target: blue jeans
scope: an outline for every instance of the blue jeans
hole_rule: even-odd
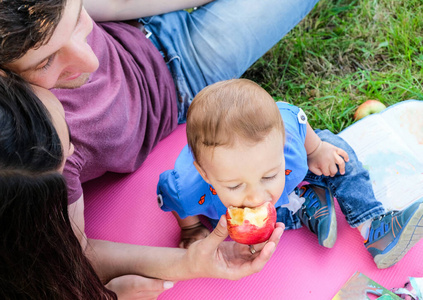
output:
[[[141,19],[146,29],[152,33],[150,39],[162,54],[173,76],[178,94],[179,122],[183,123],[186,119],[186,112],[194,96],[207,85],[223,80],[238,78],[258,59],[264,54],[304,18],[319,0],[216,0],[189,13],[183,10]]]
[[[382,203],[376,200],[373,191],[368,171],[362,165],[358,159],[353,149],[340,137],[332,133],[328,130],[315,130],[322,141],[325,141],[345,150],[349,156],[349,162],[346,163],[345,174],[341,175],[339,172],[333,177],[321,175],[319,176],[309,171],[303,180],[313,184],[328,187],[332,192],[333,195],[337,200],[342,212],[345,216],[347,221],[351,227],[356,227],[362,223],[370,219],[385,213],[385,210]],[[286,229],[296,229],[302,226],[298,217],[285,208],[277,208],[278,221],[285,223]]]

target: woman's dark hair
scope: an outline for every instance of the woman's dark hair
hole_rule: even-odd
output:
[[[31,87],[16,75],[8,73],[0,76],[0,241],[0,299],[117,299],[116,295],[104,287],[85,255],[72,229],[68,214],[66,181],[58,171],[64,159],[60,139],[53,125],[47,109],[34,93]]]
[[[0,66],[4,67],[4,65],[10,63],[26,54],[27,51],[33,48],[37,48],[47,43],[51,37],[62,17],[64,9],[68,0],[0,0]]]

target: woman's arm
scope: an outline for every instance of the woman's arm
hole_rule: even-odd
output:
[[[283,232],[284,228],[283,223],[278,223],[269,241],[259,253],[251,254],[248,246],[228,241],[224,241],[228,235],[226,219],[223,215],[214,231],[204,239],[194,242],[188,249],[144,246],[111,242],[102,240],[87,239],[84,232],[83,203],[83,197],[68,207],[75,232],[80,240],[84,251],[103,283],[111,282],[110,288],[123,293],[123,287],[130,287],[134,292],[134,285],[127,281],[134,281],[139,282],[139,289],[137,293],[147,293],[144,277],[153,278],[159,278],[163,280],[176,281],[202,277],[222,278],[236,280],[260,271],[272,256]],[[129,275],[142,276],[143,278],[137,278]]]
[[[278,224],[271,237],[260,253],[252,255],[248,246],[224,240],[228,235],[226,224],[226,219],[223,215],[216,229],[206,238],[195,242],[188,249],[161,247],[154,247],[134,245],[97,240],[89,240],[86,252],[103,281],[107,281],[112,278],[128,274],[136,274],[147,277],[164,279],[174,281],[205,277],[222,278],[236,280],[260,271],[271,257],[282,235],[284,227],[282,223]]]

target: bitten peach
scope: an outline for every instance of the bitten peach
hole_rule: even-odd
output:
[[[271,202],[267,202],[260,206],[255,208],[241,208],[229,206],[227,210],[226,215],[228,226],[229,235],[236,242],[249,245],[253,245],[267,241],[270,237],[276,225],[276,211],[274,206]]]

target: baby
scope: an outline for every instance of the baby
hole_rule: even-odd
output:
[[[357,227],[366,241],[365,246],[371,252],[378,267],[385,268],[398,262],[414,244],[422,238],[423,232],[411,234],[419,223],[423,214],[423,199],[400,211],[385,213],[383,205],[375,199],[367,171],[363,168],[351,147],[341,138],[327,130],[315,132],[307,122],[307,117],[301,109],[287,103],[277,102],[260,86],[246,79],[234,79],[213,84],[202,90],[194,99],[188,111],[187,122],[187,132],[188,146],[183,149],[175,164],[175,168],[161,174],[157,190],[159,203],[163,211],[173,211],[182,230],[180,247],[187,247],[196,240],[206,237],[209,231],[200,221],[199,215],[207,216],[213,226],[229,206],[244,207],[256,207],[269,201],[277,208],[277,221],[285,223],[286,229],[299,228],[303,224],[316,234],[321,245],[331,248],[336,240],[336,221],[333,198],[337,198],[341,209],[351,227]],[[308,183],[298,188],[303,181]]]

